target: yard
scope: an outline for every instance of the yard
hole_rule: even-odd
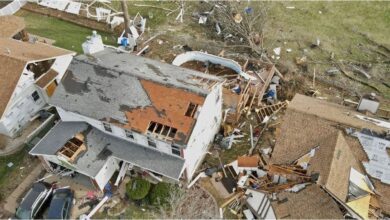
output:
[[[8,156],[1,156],[0,159],[0,202],[4,200],[18,185],[17,183],[19,183],[36,167],[34,166],[40,162],[38,160],[29,156],[26,147],[16,153],[12,155]],[[6,166],[10,163],[14,164],[10,167]]]
[[[91,35],[92,29],[84,27],[65,21],[56,18],[50,17],[45,16],[22,10],[19,10],[16,15],[19,16],[24,17],[26,23],[27,31],[32,34],[55,40],[54,45],[60,47],[70,50],[75,51],[78,53],[82,53],[82,49],[81,45],[86,39],[86,37]],[[105,44],[114,45],[117,39],[112,35],[108,33],[99,33],[102,37]]]

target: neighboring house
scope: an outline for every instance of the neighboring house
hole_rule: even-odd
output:
[[[387,197],[384,189],[389,190],[389,186],[383,183],[377,183],[365,176],[365,168],[361,162],[367,162],[369,158],[357,139],[342,132],[350,128],[358,129],[369,128],[378,132],[382,132],[386,129],[355,117],[361,114],[343,106],[317,99],[297,94],[290,103],[283,118],[281,129],[274,148],[271,160],[271,164],[296,164],[306,168],[307,172],[322,189],[323,201],[328,201],[331,197],[340,204],[355,218],[365,219],[375,216],[380,208],[383,214],[389,213],[389,197]],[[282,193],[289,201],[299,197],[303,199],[301,207],[312,206],[309,199],[304,199],[305,189],[296,193]],[[317,218],[316,209],[306,209],[312,212],[301,212],[299,216],[295,216],[290,210],[291,218]],[[276,215],[281,218],[276,209]],[[326,213],[325,208],[321,211]],[[379,193],[380,198],[375,192]],[[296,204],[292,201],[291,205]]]
[[[118,52],[113,49],[106,49],[89,56],[81,55],[74,58],[57,90],[49,102],[56,107],[62,121],[58,124],[31,150],[30,154],[39,156],[50,169],[58,165],[65,167],[90,177],[101,190],[113,175],[116,170],[120,172],[115,182],[116,186],[123,177],[129,170],[149,175],[158,180],[177,181],[183,177],[190,180],[205,155],[219,128],[222,114],[222,81],[217,77],[138,56]]]
[[[53,93],[59,81],[60,81],[75,53],[70,51],[66,50],[46,44],[36,42],[34,43],[18,40],[23,38],[26,34],[23,30],[24,28],[24,22],[17,17],[13,16],[6,16],[6,19],[0,19],[0,63],[1,67],[0,72],[0,133],[10,137],[15,137],[18,133],[43,107],[47,105],[48,99]]]

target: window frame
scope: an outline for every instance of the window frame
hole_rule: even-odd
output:
[[[179,146],[172,144],[171,147],[171,153],[178,156],[181,156],[181,148]]]
[[[130,139],[134,140],[134,135],[133,131],[125,129],[124,128],[125,132],[125,136]]]
[[[111,124],[107,123],[108,122],[103,122],[103,127],[105,131],[112,133],[112,129]]]
[[[35,90],[31,95],[32,98],[34,102],[38,102],[36,101],[40,100],[41,97],[40,96],[37,90]],[[36,95],[37,96],[34,95],[35,93]]]
[[[147,142],[149,147],[156,148],[157,148],[157,144],[155,140],[154,141],[151,137],[147,137]]]

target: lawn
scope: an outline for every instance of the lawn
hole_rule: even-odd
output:
[[[87,28],[65,21],[55,18],[37,14],[28,11],[20,10],[16,15],[24,17],[26,23],[27,31],[32,34],[38,35],[47,38],[52,39],[56,41],[53,45],[60,47],[80,53],[82,53],[82,49],[81,45],[86,39],[86,37],[91,35],[92,29]],[[102,35],[103,41],[106,44],[114,45],[116,41],[115,37],[108,33],[100,33],[98,34]]]

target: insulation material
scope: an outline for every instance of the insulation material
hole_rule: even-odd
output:
[[[364,219],[369,219],[368,215],[371,196],[369,195],[363,197],[352,201],[347,203],[348,206]]]
[[[366,152],[370,162],[364,162],[363,164],[365,168],[367,173],[371,176],[378,179],[383,183],[390,184],[390,158],[386,148],[390,148],[390,141],[373,135],[367,134],[369,132],[358,132],[357,135],[359,141],[363,147],[364,151]]]
[[[78,16],[81,7],[81,3],[79,2],[70,2],[69,5],[65,11],[72,14],[77,14]]]

